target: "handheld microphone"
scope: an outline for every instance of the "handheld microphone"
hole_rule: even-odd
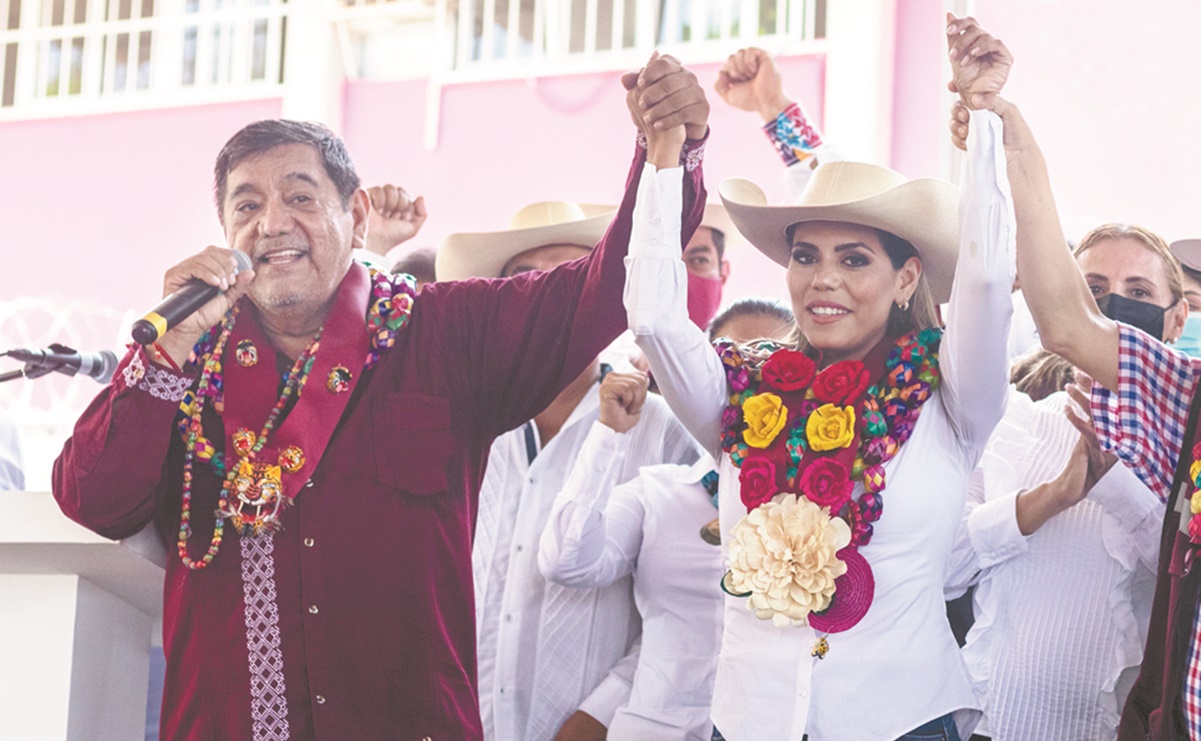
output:
[[[98,353],[78,352],[66,346],[56,343],[45,350],[33,350],[15,349],[2,354],[26,364],[26,368],[20,373],[27,378],[35,378],[50,372],[57,372],[70,376],[78,374],[93,378],[103,384],[108,384],[118,364],[118,359],[114,353],[106,350]]]
[[[185,285],[165,298],[153,309],[133,324],[131,334],[133,340],[142,345],[152,344],[168,331],[203,306],[220,293],[220,289],[199,279],[193,279]],[[235,273],[240,273],[253,267],[250,258],[242,252],[234,250],[233,255],[237,264]]]

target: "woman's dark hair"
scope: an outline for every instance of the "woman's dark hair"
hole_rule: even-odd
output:
[[[733,320],[746,316],[760,315],[770,318],[778,319],[782,327],[793,328],[795,320],[792,310],[784,303],[777,299],[762,297],[748,297],[737,300],[711,320],[708,331],[711,343],[722,336],[722,330]]]
[[[228,174],[242,161],[279,146],[290,144],[305,144],[313,147],[318,153],[326,173],[333,182],[341,198],[344,209],[348,207],[352,196],[360,186],[360,181],[343,141],[327,128],[315,123],[277,119],[254,122],[241,129],[226,143],[217,158],[214,169],[216,206],[221,217],[227,188]]]
[[[919,280],[918,286],[910,300],[908,310],[901,310],[896,304],[891,308],[886,332],[891,337],[899,337],[909,332],[939,325],[938,318],[924,273]],[[882,246],[895,270],[900,270],[910,258],[916,258],[920,261],[920,253],[912,243],[882,229],[875,229]]]

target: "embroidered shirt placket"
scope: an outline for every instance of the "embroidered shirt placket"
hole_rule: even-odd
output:
[[[285,741],[289,740],[288,708],[282,658],[273,551],[273,535],[268,534],[255,537],[240,537],[247,648],[249,665],[252,732],[254,741]]]

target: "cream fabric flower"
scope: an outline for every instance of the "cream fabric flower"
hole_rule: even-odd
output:
[[[851,533],[845,521],[838,517],[831,518],[828,510],[794,494],[781,495],[751,511],[737,523],[732,531],[729,584],[734,593],[749,593],[748,608],[754,610],[760,619],[771,619],[778,628],[790,625],[807,626],[810,612],[819,612],[829,607],[835,590],[834,580],[846,572],[846,565],[836,557],[836,552],[850,543]]]

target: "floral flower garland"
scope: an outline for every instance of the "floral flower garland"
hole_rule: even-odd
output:
[[[1190,468],[1189,479],[1194,488],[1189,504],[1190,518],[1188,524],[1188,534],[1190,542],[1194,545],[1201,545],[1201,442],[1197,442],[1192,449],[1192,456],[1194,460]]]
[[[740,495],[749,512],[731,532],[730,567],[721,585],[730,595],[749,597],[749,607],[778,626],[810,624],[826,633],[850,629],[865,615],[875,589],[869,566],[857,550],[872,539],[873,524],[883,514],[884,468],[912,433],[922,406],[939,384],[938,351],[942,331],[931,328],[899,338],[889,350],[880,379],[872,385],[872,373],[862,361],[842,361],[820,371],[807,355],[764,340],[741,348],[725,340],[717,342],[732,396],[724,412],[722,446],[740,472]],[[857,501],[851,498],[856,481],[865,489]]]

